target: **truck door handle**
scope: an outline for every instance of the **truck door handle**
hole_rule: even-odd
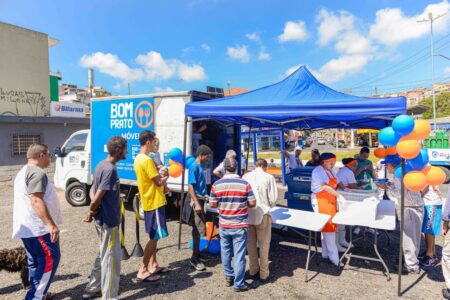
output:
[[[86,163],[84,159],[82,162],[81,160],[81,167],[84,168]]]

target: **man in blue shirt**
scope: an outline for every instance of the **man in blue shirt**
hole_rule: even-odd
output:
[[[204,212],[205,198],[207,194],[206,181],[203,171],[203,167],[209,160],[212,153],[211,149],[205,145],[200,145],[197,150],[195,162],[189,167],[188,182],[188,195],[187,195],[183,210],[184,220],[188,222],[192,227],[193,248],[193,252],[189,263],[198,271],[203,271],[206,269],[200,258],[199,243],[200,245],[200,237],[206,235],[206,228]]]

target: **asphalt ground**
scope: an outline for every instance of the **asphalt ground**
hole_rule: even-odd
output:
[[[189,264],[190,251],[188,247],[191,232],[189,226],[183,225],[181,249],[177,248],[178,234],[178,224],[173,213],[172,218],[168,223],[169,237],[158,243],[158,258],[160,265],[171,269],[159,282],[150,284],[133,283],[141,259],[134,257],[121,263],[120,299],[286,299],[397,299],[397,275],[393,268],[398,254],[398,231],[390,233],[390,242],[384,233],[379,235],[379,250],[392,273],[392,281],[387,281],[380,263],[354,259],[341,271],[330,264],[321,260],[319,255],[312,260],[309,274],[311,278],[308,284],[304,282],[307,247],[305,240],[293,235],[282,235],[277,231],[273,231],[270,254],[271,282],[264,284],[254,281],[250,291],[237,294],[231,288],[226,287],[219,256],[212,256],[206,264],[207,270],[203,272],[194,271]],[[63,192],[59,192],[64,223],[61,227],[61,244],[62,258],[54,281],[51,286],[50,291],[57,294],[55,299],[80,299],[98,249],[97,238],[93,224],[82,223],[82,219],[87,211],[86,207],[72,207],[64,200]],[[441,298],[441,290],[444,286],[442,271],[439,266],[428,270],[420,275],[411,275],[403,276],[402,286],[404,299],[432,299]],[[21,245],[21,240],[11,240],[13,203],[13,190],[11,186],[2,186],[0,190],[0,248],[11,248]],[[2,271],[0,275],[0,299],[23,299],[25,291],[21,289],[19,274]],[[130,253],[135,243],[134,213],[127,211],[125,241],[126,248]],[[360,240],[354,250],[356,254],[374,255],[371,244]],[[142,222],[140,222],[141,244],[145,245],[146,239]],[[437,237],[437,249],[439,257],[442,249],[443,238]],[[286,204],[283,199],[284,189],[280,188],[280,205]],[[373,239],[372,235],[368,232],[367,239]]]

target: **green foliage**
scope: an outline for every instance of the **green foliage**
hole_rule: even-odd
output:
[[[443,93],[441,94],[436,96],[436,117],[438,118],[443,117],[450,116],[450,93]],[[424,99],[421,103],[421,105],[427,106],[429,108],[425,113],[424,111],[423,116],[425,119],[429,119],[433,118],[433,102],[432,97],[431,97]]]

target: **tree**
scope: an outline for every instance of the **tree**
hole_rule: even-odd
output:
[[[436,96],[436,117],[438,118],[443,117],[450,116],[450,94],[449,92],[447,93],[443,93],[439,95]],[[425,112],[423,114],[424,119],[429,119],[433,118],[433,102],[432,97],[431,97],[424,99],[420,104],[430,108]]]

